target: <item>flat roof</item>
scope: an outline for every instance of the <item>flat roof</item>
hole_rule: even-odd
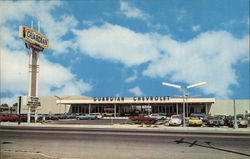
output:
[[[82,98],[72,98],[57,100],[57,103],[66,104],[140,104],[159,103],[183,103],[183,98],[174,98],[166,96],[159,96],[151,97],[153,96],[143,97],[131,97],[127,98],[123,97],[87,97],[87,98],[83,96]],[[215,98],[184,98],[186,99],[185,102],[192,103],[213,103],[215,102]]]

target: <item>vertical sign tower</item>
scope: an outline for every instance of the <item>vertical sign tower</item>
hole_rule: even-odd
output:
[[[39,61],[39,52],[41,52],[45,49],[47,49],[49,45],[49,41],[45,36],[40,33],[40,26],[38,23],[38,31],[33,30],[33,25],[32,23],[32,28],[30,28],[23,26],[19,26],[19,37],[25,41],[26,49],[27,47],[30,51],[29,62],[29,81],[28,100],[28,105],[27,103],[28,109],[28,122],[30,122],[30,114],[31,110],[35,110],[35,121],[36,123],[37,115],[37,106],[40,106],[40,104],[38,96],[38,85]]]

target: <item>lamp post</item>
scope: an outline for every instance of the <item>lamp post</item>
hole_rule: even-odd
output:
[[[170,87],[172,87],[180,89],[183,91],[183,97],[182,95],[183,99],[183,127],[186,127],[185,118],[185,98],[187,94],[185,93],[187,93],[187,89],[196,87],[201,86],[207,84],[206,82],[202,82],[190,85],[184,88],[178,85],[173,84],[164,82],[163,81],[162,85]]]
[[[58,100],[59,98],[59,112],[61,115],[61,98],[59,96],[55,96]]]

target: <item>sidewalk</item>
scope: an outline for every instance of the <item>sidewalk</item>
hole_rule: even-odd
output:
[[[86,125],[80,124],[76,125],[72,125],[66,124],[68,125],[45,123],[26,123],[22,122],[19,126],[17,122],[1,122],[0,125],[0,129],[2,125],[3,126],[17,126],[24,127],[22,126],[29,127],[42,127],[61,128],[87,128],[106,129],[120,129],[137,130],[141,130],[145,131],[146,130],[153,131],[157,131],[176,132],[183,132],[192,133],[190,132],[197,133],[215,133],[234,134],[249,134],[250,136],[250,127],[246,128],[240,128],[236,129],[225,127],[172,127],[161,125],[135,125],[123,124],[103,125]]]

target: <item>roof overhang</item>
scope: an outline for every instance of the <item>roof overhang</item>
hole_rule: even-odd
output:
[[[57,103],[66,104],[143,104],[156,103],[160,103],[164,104],[165,103],[183,103],[183,98],[173,98],[164,96],[162,97],[135,97],[131,98],[117,97],[96,97],[92,98],[76,99],[65,99],[57,100]],[[190,103],[213,103],[215,102],[215,98],[185,98],[185,102]]]

